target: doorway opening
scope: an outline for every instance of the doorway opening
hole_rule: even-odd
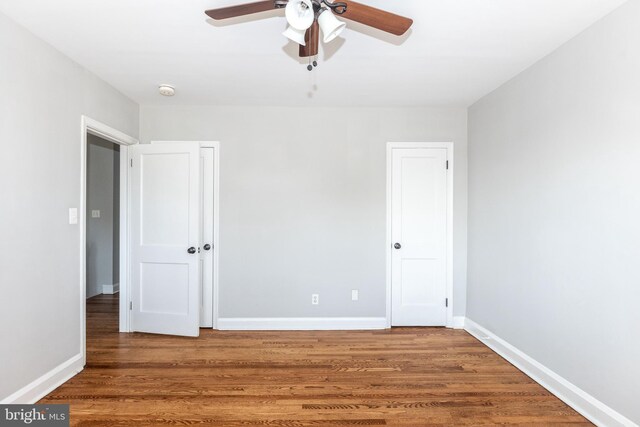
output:
[[[120,145],[92,134],[88,132],[86,149],[86,203],[84,215],[86,219],[86,268],[85,272],[87,327],[87,333],[89,337],[100,330],[119,330],[117,311],[119,306],[120,234]]]
[[[129,201],[127,164],[129,146],[139,143],[136,139],[91,118],[82,115],[81,120],[81,135],[80,216],[80,342],[82,358],[82,365],[86,364],[86,343],[88,327],[112,327],[115,331],[129,332],[128,311],[130,298],[128,288],[129,276],[128,209]],[[91,325],[87,325],[87,310],[91,311],[90,319]],[[116,316],[107,314],[114,312],[120,313]]]

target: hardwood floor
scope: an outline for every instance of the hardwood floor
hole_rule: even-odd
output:
[[[555,425],[559,424],[590,425],[584,418],[465,332],[438,328],[399,328],[388,331],[310,332],[231,332],[203,330],[199,339],[136,334],[118,334],[117,329],[117,297],[103,295],[88,300],[87,337],[87,365],[85,370],[43,399],[41,403],[71,403],[71,425],[82,426],[171,425],[246,426],[338,426],[361,425],[413,426],[444,425]]]

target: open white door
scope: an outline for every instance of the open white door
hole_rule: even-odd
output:
[[[131,331],[190,336],[199,336],[200,298],[200,258],[198,254],[200,247],[200,149],[197,143],[168,143],[130,147],[131,190]]]
[[[391,322],[392,326],[445,326],[447,319],[447,150],[443,148],[417,148],[413,149],[392,149],[391,237],[393,246],[391,260],[392,299]]]

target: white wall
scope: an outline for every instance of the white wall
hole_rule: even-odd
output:
[[[466,109],[410,108],[403,109],[349,108],[150,107],[141,107],[141,140],[221,140],[221,159],[220,316],[226,317],[385,317],[386,142],[391,141],[453,141],[455,145],[455,257],[454,261],[455,313],[462,316],[465,312],[466,246]],[[360,289],[360,302],[351,302],[351,289]],[[320,306],[311,306],[311,293],[320,293]]]
[[[0,323],[1,362],[0,367],[0,400],[6,397],[80,352],[80,256],[79,225],[68,225],[68,208],[80,206],[80,115],[84,114],[134,136],[138,135],[138,108],[136,104],[4,16],[0,13],[0,81],[4,82],[0,99],[0,142],[2,149],[0,164],[0,291],[1,298]]]
[[[103,285],[113,285],[118,283],[118,232],[119,212],[116,208],[115,200],[119,198],[119,184],[115,178],[119,176],[118,170],[119,156],[119,146],[113,143],[92,135],[88,135],[87,142],[87,193],[86,216],[87,220],[86,237],[86,254],[87,298],[103,293]],[[100,210],[100,218],[92,218],[92,210]]]
[[[469,250],[468,317],[504,339],[636,423],[640,422],[640,368],[640,267],[640,53],[640,0],[631,1],[469,109]]]

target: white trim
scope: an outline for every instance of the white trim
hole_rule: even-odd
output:
[[[386,273],[386,323],[387,327],[391,327],[391,310],[392,305],[391,270],[392,255],[391,216],[392,208],[391,203],[392,181],[392,149],[430,148],[434,149],[439,148],[447,150],[447,158],[449,165],[447,172],[447,267],[446,292],[449,303],[447,310],[447,315],[446,326],[450,328],[456,328],[453,313],[454,302],[453,281],[453,233],[454,157],[454,142],[388,142],[386,150],[387,163],[386,180]]]
[[[213,290],[212,294],[213,302],[212,307],[213,311],[212,320],[212,329],[221,329],[218,327],[219,309],[219,279],[220,235],[219,219],[220,205],[220,141],[199,141],[200,147],[205,148],[214,148],[214,197],[213,248]],[[151,141],[151,144],[166,143],[176,143],[195,142],[193,141]]]
[[[542,364],[490,331],[467,318],[465,322],[465,330],[482,342],[542,386],[592,422],[599,426],[614,427],[612,426],[639,427],[635,423]]]
[[[214,199],[213,246],[213,291],[212,295],[213,299],[213,307],[212,328],[218,330],[219,304],[219,261],[221,248],[220,245],[220,174],[220,142],[212,142],[214,150]]]
[[[33,404],[67,381],[78,373],[82,371],[84,366],[83,355],[79,353],[56,367],[19,390],[2,400],[0,404]]]
[[[119,145],[123,145],[128,146],[138,144],[138,140],[116,129],[109,127],[109,126],[91,118],[83,115],[81,119],[83,128],[83,133],[88,132],[94,135]]]
[[[119,242],[120,246],[119,253],[119,320],[119,332],[131,332],[131,325],[129,305],[131,300],[130,287],[130,254],[129,250],[130,240],[130,210],[131,202],[130,198],[129,179],[130,172],[129,161],[129,150],[127,146],[121,146],[120,153],[120,203]]]
[[[450,326],[454,329],[464,329],[465,325],[465,317],[463,316],[454,316],[453,319],[452,326]]]
[[[105,294],[115,294],[119,292],[119,283],[114,283],[116,284],[106,285],[102,285],[102,293]]]
[[[129,172],[128,163],[128,146],[137,144],[138,140],[96,120],[83,115],[81,121],[80,153],[81,157],[79,222],[80,228],[80,317],[80,350],[82,358],[82,367],[86,362],[86,203],[87,157],[87,134],[91,134],[120,145],[120,266],[120,273],[119,282],[122,288],[124,297],[120,298],[119,316],[120,332],[129,332],[129,318],[128,301],[130,300],[128,282],[129,284],[129,238],[128,234],[129,204],[128,177]]]
[[[246,330],[250,331],[261,330],[373,330],[386,329],[386,319],[382,317],[366,318],[361,318],[219,318],[217,324],[219,330]]]

